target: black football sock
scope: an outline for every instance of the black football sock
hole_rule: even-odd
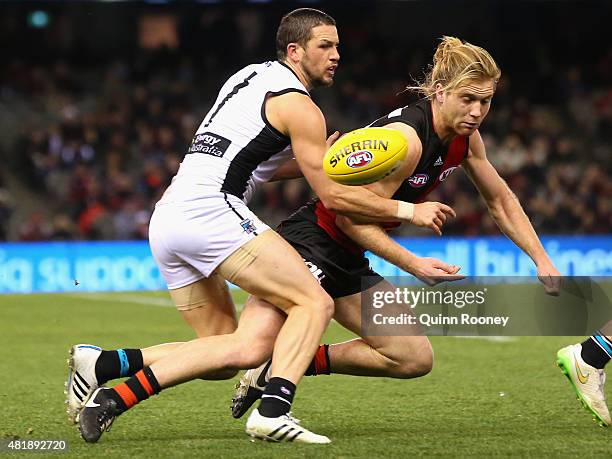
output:
[[[331,373],[330,367],[329,350],[329,345],[325,344],[324,345],[320,345],[311,363],[307,369],[304,375],[306,376],[327,375]]]
[[[103,384],[110,380],[122,377],[131,376],[143,368],[143,359],[141,349],[118,349],[111,351],[102,351],[96,362],[95,368],[95,372],[98,384]]]
[[[292,403],[296,390],[296,386],[291,382],[285,379],[278,377],[273,377],[267,384],[258,409],[259,413],[263,416],[268,417],[279,417],[289,412],[291,408]]]
[[[599,332],[597,332],[582,343],[581,357],[586,363],[598,369],[603,369],[610,360],[612,356],[612,344],[608,338]]]

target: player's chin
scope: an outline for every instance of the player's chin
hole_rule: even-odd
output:
[[[462,123],[456,130],[457,134],[463,136],[469,136],[473,134],[478,128],[480,126],[476,125],[470,125]]]
[[[315,82],[314,81],[313,87],[329,87],[333,85],[333,79],[329,80],[325,79],[320,79]]]
[[[328,75],[324,75],[320,80],[320,85],[323,86],[328,87],[333,85],[334,81],[334,80],[333,76]]]

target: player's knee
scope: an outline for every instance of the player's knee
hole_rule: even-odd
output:
[[[404,372],[408,378],[420,377],[426,375],[432,371],[434,359],[433,358],[433,353],[430,348],[430,351],[425,351],[416,356],[408,363],[407,367]]]
[[[237,354],[236,363],[236,368],[243,369],[247,369],[256,368],[271,358],[274,342],[273,340],[261,339],[254,339],[252,340],[243,342],[241,348]]]
[[[316,316],[327,322],[331,320],[334,314],[334,302],[332,298],[324,292],[322,292],[310,303],[309,307],[315,312]]]
[[[393,360],[392,370],[393,377],[403,379],[421,377],[426,375],[431,372],[433,368],[434,358],[433,350],[429,342],[426,338],[418,347],[408,347],[409,351],[398,355]]]

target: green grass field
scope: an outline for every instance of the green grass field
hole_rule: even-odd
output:
[[[63,386],[66,375],[67,350],[73,343],[93,343],[106,348],[147,346],[163,342],[191,339],[192,335],[170,303],[166,293],[120,293],[0,296],[0,438],[17,436],[23,439],[65,439],[69,444],[69,456],[94,457],[345,457],[405,457],[411,455],[474,456],[553,456],[610,457],[612,450],[612,430],[597,427],[575,399],[568,383],[554,364],[555,350],[578,339],[521,337],[508,341],[432,337],[436,359],[433,373],[417,380],[394,380],[333,375],[307,378],[300,384],[293,412],[309,427],[332,438],[332,445],[320,446],[250,442],[243,430],[244,420],[233,420],[228,410],[235,380],[215,382],[194,381],[168,390],[118,419],[97,445],[84,444],[74,426],[68,424],[65,412]],[[325,343],[349,339],[351,335],[333,322],[325,337]],[[244,294],[236,293],[236,303],[244,302]]]

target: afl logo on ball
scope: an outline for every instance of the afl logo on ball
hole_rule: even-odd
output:
[[[428,182],[429,178],[430,177],[426,174],[418,174],[411,176],[408,180],[409,184],[413,187],[415,188],[419,188],[423,186]]]
[[[347,165],[352,168],[359,168],[367,165],[373,160],[373,156],[371,152],[366,150],[358,151],[349,155],[346,160]]]
[[[440,182],[445,180],[446,179],[453,173],[456,168],[457,170],[457,166],[455,166],[444,170],[441,174],[440,173],[439,180]]]

